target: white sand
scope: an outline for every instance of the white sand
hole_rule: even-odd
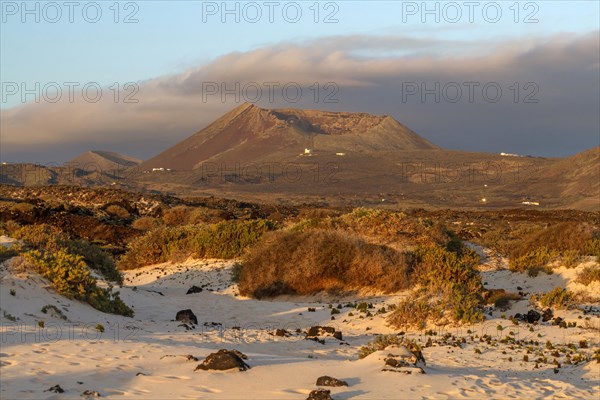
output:
[[[424,375],[383,372],[380,351],[360,361],[357,356],[358,349],[378,334],[396,333],[385,324],[385,314],[362,319],[357,311],[346,308],[332,321],[327,299],[317,296],[301,299],[286,298],[275,301],[259,301],[236,296],[236,287],[229,283],[231,262],[209,260],[152,266],[127,273],[121,296],[137,312],[134,319],[104,314],[76,301],[70,301],[56,294],[41,277],[13,270],[10,260],[0,268],[0,300],[2,311],[19,319],[14,323],[2,315],[0,362],[1,383],[0,398],[79,398],[83,390],[97,390],[103,397],[161,399],[173,398],[258,399],[303,399],[314,389],[317,376],[328,375],[348,381],[349,387],[331,388],[333,399],[480,398],[498,399],[515,398],[596,398],[600,390],[600,365],[594,361],[577,365],[564,365],[556,375],[549,363],[534,369],[535,362],[523,362],[524,349],[468,341],[462,348],[442,345],[423,349],[427,364]],[[527,324],[515,326],[497,312],[484,323],[469,327],[438,327],[438,338],[447,331],[459,337],[469,337],[467,330],[502,338],[512,331],[519,337],[565,344],[587,339],[591,348],[582,350],[590,355],[599,346],[600,318],[592,315],[587,322],[580,311],[559,311],[554,314],[579,323],[577,328],[561,329],[556,326],[537,325],[531,333]],[[533,278],[503,270],[482,272],[489,287],[501,287],[514,292],[519,285],[527,292],[546,291],[573,279],[576,270],[560,270],[558,274]],[[246,353],[252,369],[244,372],[193,372],[198,362],[164,355],[194,355],[200,359],[219,348],[236,349]],[[300,334],[285,338],[269,335],[268,331],[279,328],[304,330],[314,325],[335,326],[344,333],[344,343],[328,336],[325,345],[306,340]],[[174,320],[177,310],[191,308],[200,321],[197,329],[187,331]],[[61,308],[69,321],[40,312],[47,303]],[[382,305],[398,302],[398,296],[368,298],[378,310]],[[528,301],[516,302],[507,315],[528,310]],[[185,295],[191,285],[208,285],[202,293]],[[425,342],[428,337],[419,332],[407,332],[408,336]],[[66,391],[62,395],[44,391],[57,384]],[[99,322],[106,328],[102,335],[94,329]],[[204,322],[223,324],[216,327],[203,327]],[[495,327],[499,324],[508,327],[500,334]],[[46,322],[43,330],[36,325],[39,320]],[[307,312],[307,307],[317,307],[317,312]]]

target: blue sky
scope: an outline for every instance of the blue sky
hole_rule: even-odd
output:
[[[509,152],[547,156],[566,156],[600,144],[600,1],[416,1],[260,1],[252,2],[168,1],[75,1],[72,17],[64,1],[0,1],[0,111],[0,158],[6,161],[63,162],[88,149],[118,151],[145,159],[189,136],[238,104],[213,98],[203,102],[202,82],[300,82],[307,92],[313,83],[335,82],[339,87],[339,103],[327,104],[306,101],[295,104],[284,101],[257,104],[268,108],[297,107],[389,114],[441,147],[476,151]],[[419,101],[419,95],[402,102],[403,83],[413,81],[426,86],[469,82],[475,80],[482,85],[496,81],[505,91],[501,102],[477,101]],[[55,82],[65,89],[64,82],[97,83],[105,88],[102,101],[92,104],[86,101],[33,102],[35,96],[9,92],[16,87],[33,88]],[[123,85],[129,81],[139,84],[138,104],[123,104]],[[533,81],[539,103],[523,103]],[[119,83],[119,102],[111,101],[110,85]],[[510,102],[516,82],[519,89],[519,102]],[[235,12],[223,15],[224,6]],[[269,22],[269,11],[273,9],[273,21]]]

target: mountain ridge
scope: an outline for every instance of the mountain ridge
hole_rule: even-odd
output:
[[[386,151],[392,149],[400,150],[439,149],[439,147],[423,138],[390,116],[376,116],[366,113],[357,113],[291,109],[264,109],[249,103],[244,103],[221,116],[208,126],[139,165],[141,169],[162,168],[177,170],[192,170],[198,168],[203,162],[214,161],[230,162],[234,161],[247,162],[259,159],[273,159],[284,160],[303,152],[305,148],[323,152]]]

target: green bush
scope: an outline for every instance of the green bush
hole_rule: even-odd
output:
[[[573,303],[574,298],[574,294],[568,290],[560,287],[557,287],[551,291],[544,294],[538,296],[534,296],[535,300],[539,301],[542,306],[546,307],[569,308]]]
[[[133,311],[123,303],[118,294],[114,294],[108,289],[101,288],[96,285],[96,280],[91,276],[90,271],[82,256],[69,253],[63,250],[52,251],[35,249],[23,252],[23,257],[35,267],[38,273],[51,281],[56,291],[63,296],[86,302],[96,309],[105,312],[128,316],[133,316]]]
[[[546,266],[551,260],[560,254],[556,251],[544,246],[535,249],[523,255],[516,258],[510,258],[509,263],[509,269],[513,271],[523,272],[527,271],[528,275],[532,277],[537,276],[539,272],[543,271],[549,274],[552,274],[552,269]]]
[[[472,323],[484,320],[481,308],[483,301],[481,294],[483,290],[481,279],[475,268],[480,258],[467,248],[453,247],[451,252],[445,248],[431,245],[417,247],[412,254],[412,271],[411,282],[420,286],[425,295],[402,302],[390,316],[389,321],[393,326],[400,327],[409,323],[423,328],[427,319],[438,319],[447,313],[455,322]]]
[[[426,296],[410,296],[410,297],[398,303],[394,311],[387,320],[395,327],[414,327],[418,329],[423,329],[426,327],[428,319],[436,319],[442,316],[442,311],[439,305],[440,304],[432,303],[430,298]]]
[[[198,231],[191,237],[190,244],[193,251],[193,256],[200,258],[211,258],[230,259],[240,256],[246,248],[258,242],[266,232],[276,229],[276,225],[272,222],[268,220],[259,219],[248,221],[231,221],[221,222]]]
[[[595,236],[594,238],[587,240],[584,245],[583,253],[584,255],[595,256],[597,262],[600,262],[600,238],[596,237]]]
[[[102,274],[106,279],[119,284],[123,284],[123,277],[121,273],[117,268],[113,258],[99,247],[84,240],[71,240],[67,242],[67,247],[70,253],[83,257],[88,266]]]
[[[268,220],[257,219],[248,221],[230,221],[222,222],[212,225],[194,225],[179,227],[161,227],[154,229],[135,239],[129,244],[127,253],[118,260],[118,268],[122,270],[132,269],[163,262],[182,260],[190,256],[201,258],[215,258],[228,259],[239,257],[247,247],[256,243],[269,231],[275,229],[277,225]]]
[[[92,244],[85,240],[73,239],[56,227],[45,224],[38,224],[25,226],[16,231],[15,237],[23,241],[27,247],[37,249],[43,249],[53,252],[61,251],[69,254],[81,256],[88,265],[88,266],[102,274],[105,278],[122,285],[122,275],[116,268],[114,261],[111,256],[102,250],[99,246]]]

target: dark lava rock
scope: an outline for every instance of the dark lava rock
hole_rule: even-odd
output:
[[[203,291],[203,289],[199,287],[194,285],[195,286],[190,287],[186,293],[186,295],[197,293],[199,293]]]
[[[196,325],[198,324],[198,322],[197,318],[190,308],[185,310],[178,311],[176,316],[176,320],[185,323],[192,323]]]
[[[81,394],[81,396],[86,397],[101,397],[101,395],[98,391],[86,390]]]
[[[307,336],[319,336],[323,334],[324,333],[334,334],[335,332],[335,328],[331,327],[323,326],[314,326],[308,329]]]
[[[401,359],[391,358],[387,358],[383,361],[385,361],[385,365],[388,366],[395,368],[405,367],[409,367],[410,365],[409,363]]]
[[[311,340],[319,343],[324,345],[325,344],[325,340],[321,339],[320,339],[317,337],[308,337],[304,338],[307,340]]]
[[[534,310],[529,310],[526,316],[528,324],[529,323],[533,323],[539,321],[541,317],[541,314],[538,312]]]
[[[46,391],[50,391],[56,393],[63,393],[65,392],[63,388],[59,385],[55,385],[46,390]]]
[[[321,389],[317,389],[310,392],[309,397],[308,395],[307,400],[333,400],[331,396],[330,395],[330,390]]]
[[[290,333],[284,329],[276,329],[274,333],[275,336],[284,337],[290,336]]]
[[[322,376],[317,379],[316,384],[318,386],[329,386],[333,387],[344,386],[348,386],[348,382],[341,380],[328,376]]]
[[[513,317],[515,319],[519,321],[527,322],[527,317],[526,313],[525,315],[520,313],[516,313]]]
[[[213,353],[207,356],[203,362],[197,366],[195,370],[227,370],[236,368],[240,371],[245,371],[251,367],[242,360],[247,358],[247,356],[236,350],[232,350],[220,349],[217,353]]]
[[[552,309],[548,308],[542,312],[542,321],[545,322],[550,321],[553,317],[554,315]]]

